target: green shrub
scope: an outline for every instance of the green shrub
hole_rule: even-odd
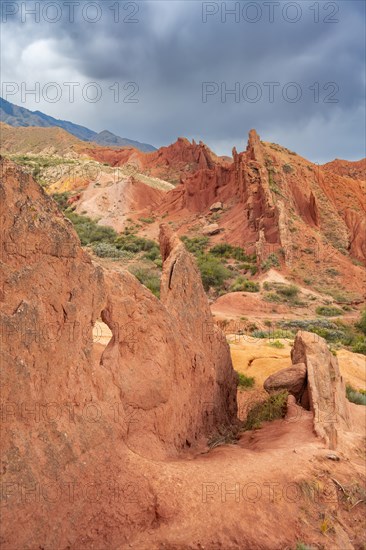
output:
[[[98,243],[93,243],[92,247],[94,254],[99,257],[103,257],[119,259],[125,258],[126,259],[133,259],[133,254],[123,250],[118,249],[114,244],[102,242],[96,242]]]
[[[291,339],[291,340],[295,337],[295,333],[291,330],[277,329],[274,330],[272,329],[267,331],[263,330],[254,330],[251,335],[253,338],[266,339],[272,340],[280,338],[283,339]]]
[[[251,292],[259,292],[260,288],[260,285],[256,282],[248,280],[241,276],[239,276],[230,287],[230,291],[233,292],[238,292],[242,291]]]
[[[290,302],[294,304],[298,295],[300,291],[298,287],[294,285],[290,284],[290,285],[282,283],[269,283],[267,280],[263,285],[264,290],[271,290],[275,291],[275,295],[272,291],[266,295],[266,300],[272,302]]]
[[[360,320],[356,323],[356,327],[365,335],[366,335],[366,310],[364,310],[361,315]]]
[[[160,251],[160,249],[157,244],[154,243],[154,247],[153,245],[150,250],[144,254],[144,258],[155,262],[157,260],[161,260]]]
[[[364,392],[359,391],[355,390],[352,386],[348,385],[346,387],[346,396],[349,401],[353,403],[362,405],[366,406],[366,396]]]
[[[255,264],[251,264],[247,262],[243,263],[241,263],[237,266],[239,270],[241,270],[250,271],[251,275],[255,275],[257,272],[257,267]]]
[[[328,268],[325,270],[328,275],[332,276],[336,276],[340,275],[340,273],[337,269],[333,268]]]
[[[262,339],[269,338],[269,333],[268,331],[260,330],[255,330],[252,333],[252,337]]]
[[[39,165],[36,165],[33,170],[32,174],[33,178],[37,180],[37,179],[40,175],[41,171],[41,169]]]
[[[113,228],[105,226],[98,225],[96,221],[88,217],[76,213],[72,211],[66,210],[65,215],[73,224],[83,246],[98,242],[105,242],[113,244],[116,240],[117,234]]]
[[[230,277],[230,272],[220,261],[220,260],[210,255],[205,255],[197,259],[197,263],[201,273],[202,282],[205,290],[208,291],[210,287],[218,288],[222,287],[226,279]]]
[[[155,241],[136,236],[133,232],[132,234],[128,228],[124,233],[116,238],[116,244],[117,248],[131,252],[135,253],[144,252],[149,252],[152,260],[157,258],[160,253],[158,245]]]
[[[227,243],[219,243],[210,249],[210,253],[215,256],[224,257],[228,259],[231,258],[240,261],[255,262],[255,255],[250,256],[246,254],[244,250],[241,247],[233,246]]]
[[[316,313],[319,315],[325,316],[329,317],[342,315],[342,310],[336,307],[328,306],[320,306],[316,308]]]
[[[154,270],[150,268],[138,267],[131,267],[130,271],[139,281],[142,284],[148,288],[155,296],[159,298],[160,294],[160,277],[158,273]]]
[[[261,427],[262,422],[283,418],[286,414],[288,393],[287,391],[282,391],[272,395],[265,401],[255,404],[249,411],[243,427],[245,431],[248,430],[257,429]]]
[[[191,239],[185,236],[184,235],[181,239],[184,243],[188,251],[197,256],[204,253],[208,245],[209,240],[208,237],[195,237]]]
[[[237,373],[238,375],[238,387],[242,389],[243,388],[251,388],[254,386],[255,382],[255,381],[254,377],[249,377],[242,373]]]
[[[61,211],[65,211],[66,210],[68,206],[67,202],[70,197],[71,194],[68,192],[65,192],[61,193],[57,193],[52,195],[52,198],[55,200],[59,207]]]
[[[351,348],[352,352],[361,354],[366,355],[366,339],[364,338],[353,343]]]
[[[276,254],[274,253],[270,253],[267,258],[262,262],[261,267],[262,270],[265,271],[269,270],[272,267],[279,267],[280,265],[280,263]]]
[[[279,285],[277,286],[279,287],[275,287],[276,292],[281,295],[290,298],[296,297],[299,293],[299,289],[297,286],[293,285],[287,285],[283,284]]]
[[[286,346],[283,343],[278,340],[276,340],[272,342],[271,341],[269,345],[272,347],[279,349],[282,349]]]
[[[284,165],[283,166],[283,171],[286,173],[292,173],[294,170],[291,164],[286,164]]]
[[[282,299],[277,293],[273,292],[269,292],[264,294],[264,300],[268,302],[279,303],[283,301]]]
[[[145,218],[141,217],[143,218],[139,218],[139,221],[143,223],[151,224],[155,222],[155,219],[152,217]]]

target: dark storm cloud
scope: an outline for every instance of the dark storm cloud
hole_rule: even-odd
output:
[[[255,17],[255,2],[241,2],[239,23],[229,14],[223,23],[221,5],[233,9],[235,2],[211,2],[207,9],[220,11],[202,21],[203,2],[195,1],[153,1],[137,2],[138,13],[134,14],[134,3],[120,3],[119,22],[115,24],[111,7],[117,3],[107,1],[99,2],[102,17],[95,24],[84,20],[79,11],[89,3],[83,1],[75,11],[75,22],[68,21],[68,13],[64,8],[61,20],[51,25],[42,19],[37,24],[29,16],[24,24],[17,13],[3,25],[3,80],[17,81],[21,79],[65,82],[79,79],[81,83],[96,81],[103,89],[103,98],[96,104],[90,104],[81,97],[71,105],[64,96],[59,103],[52,104],[42,101],[36,105],[31,100],[25,105],[99,130],[107,128],[120,135],[159,145],[171,143],[179,135],[204,140],[219,153],[228,153],[233,145],[244,148],[247,131],[255,126],[265,140],[279,142],[316,161],[325,161],[335,157],[355,159],[364,156],[364,93],[365,79],[364,36],[365,5],[363,1],[319,2],[271,2],[274,12],[274,21],[270,23],[268,2],[257,2],[259,21],[251,23],[243,18],[243,8],[249,20]],[[130,80],[139,85],[138,103],[113,103],[113,93],[107,88],[117,81],[122,86]],[[239,103],[232,94],[222,98],[219,91],[202,102],[202,82],[213,82],[215,87],[233,89],[239,83],[240,92]],[[269,87],[266,82],[276,82],[273,102],[269,102]],[[262,95],[256,103],[250,101],[256,91]],[[290,101],[300,89],[301,99],[294,103]],[[19,63],[14,66],[14,49],[18,49]],[[136,23],[122,22],[131,12],[130,19],[138,19]],[[297,82],[297,88],[285,86],[290,82]],[[300,15],[299,21],[292,23],[288,20]],[[19,97],[7,98],[19,104]],[[19,38],[16,44],[10,38],[15,35]],[[92,5],[88,14],[92,18],[94,14]],[[244,87],[249,82],[256,83],[250,88]]]

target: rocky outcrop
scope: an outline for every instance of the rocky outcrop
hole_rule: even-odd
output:
[[[264,383],[264,388],[268,393],[275,392],[282,390],[286,390],[300,402],[306,388],[306,374],[307,372],[305,364],[301,363],[288,368],[283,369],[273,374],[266,379]]]
[[[175,237],[163,228],[161,241],[164,260],[161,302],[128,273],[106,272],[95,266],[82,250],[72,226],[59,212],[55,204],[30,177],[9,161],[2,160],[0,187],[1,251],[0,261],[1,415],[2,424],[1,437],[3,486],[2,535],[4,548],[116,548],[133,533],[154,527],[161,512],[161,497],[152,490],[147,472],[152,459],[178,455],[183,448],[191,446],[223,425],[228,425],[236,419],[236,376],[232,368],[228,346],[221,332],[215,328],[194,260]],[[99,360],[92,337],[93,326],[101,315],[114,334]],[[15,518],[24,528],[14,531]]]
[[[293,364],[305,363],[307,373],[307,389],[310,409],[314,415],[314,429],[317,435],[322,438],[331,449],[336,449],[341,433],[351,429],[351,423],[348,403],[346,398],[345,385],[340,374],[337,358],[331,353],[325,340],[315,334],[306,332],[298,332],[291,355]]]
[[[100,162],[107,162],[114,166],[134,166],[137,170],[173,183],[179,183],[180,179],[183,174],[192,173],[198,170],[211,169],[220,161],[217,156],[202,142],[197,143],[193,141],[192,144],[187,138],[179,137],[176,142],[166,147],[162,147],[156,151],[149,153],[144,153],[132,148],[126,149],[86,148],[84,152],[89,156]]]
[[[343,432],[351,430],[351,422],[348,402],[346,398],[345,385],[340,374],[337,358],[331,353],[325,340],[313,333],[299,331],[296,336],[294,345],[291,351],[292,367],[280,370],[266,379],[264,383],[265,390],[270,393],[286,389],[296,400],[299,404],[313,412],[314,431],[326,444],[330,449],[336,449]]]
[[[210,211],[213,212],[217,212],[223,210],[223,203],[221,202],[217,202],[213,204],[212,204],[210,208]]]
[[[203,235],[208,236],[215,235],[219,233],[220,232],[220,228],[218,224],[214,223],[203,227],[202,232]]]
[[[357,212],[351,209],[347,209],[345,213],[345,222],[348,228],[349,232],[349,249],[353,256],[361,262],[365,263],[366,259],[366,214],[364,213]]]
[[[110,371],[119,390],[122,403],[134,409],[140,421],[131,426],[126,438],[129,448],[142,455],[158,458],[174,453],[183,447],[195,445],[200,437],[210,435],[217,425],[228,425],[236,419],[236,375],[232,367],[229,348],[223,335],[215,327],[208,303],[194,259],[186,250],[182,242],[164,224],[161,229],[161,250],[164,263],[161,285],[161,301],[156,298],[129,273],[118,274],[110,272],[105,274],[107,301],[102,312],[102,318],[112,331],[113,337],[102,356],[101,364]]]

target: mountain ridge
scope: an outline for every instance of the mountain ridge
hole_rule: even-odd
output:
[[[15,127],[27,127],[31,126],[48,127],[60,127],[83,141],[95,143],[103,146],[130,147],[134,147],[144,152],[155,151],[155,147],[149,144],[143,143],[118,136],[107,130],[104,130],[99,133],[81,125],[76,124],[72,122],[52,117],[40,111],[32,111],[23,107],[14,104],[0,97],[0,121]]]

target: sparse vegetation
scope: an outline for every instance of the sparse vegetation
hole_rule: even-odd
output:
[[[154,223],[155,221],[156,220],[152,217],[149,217],[145,218],[141,217],[143,218],[139,218],[139,221],[143,223],[150,224]]]
[[[253,330],[252,335],[254,338],[265,339],[273,340],[278,339],[288,339],[292,340],[295,336],[295,332],[291,330],[277,329],[271,329],[267,331],[261,330]]]
[[[65,215],[73,224],[83,246],[99,242],[114,244],[118,236],[116,232],[113,228],[100,225],[94,220],[86,216],[80,215],[70,210],[66,210]]]
[[[94,254],[98,257],[129,261],[141,258],[142,262],[135,264],[131,271],[138,279],[158,297],[160,292],[160,275],[162,264],[159,245],[154,241],[140,237],[135,234],[139,226],[133,225],[127,226],[122,234],[118,234],[113,228],[100,225],[94,220],[84,215],[77,214],[68,205],[69,193],[62,193],[53,196],[66,217],[72,222],[83,246],[90,246]]]
[[[254,387],[255,381],[254,377],[249,377],[242,373],[238,373],[238,385],[239,389],[246,389]]]
[[[283,171],[288,174],[293,172],[294,170],[294,169],[291,164],[287,164],[283,165]]]
[[[305,304],[297,298],[300,292],[299,288],[295,285],[290,285],[282,283],[272,283],[266,282],[262,285],[264,289],[273,291],[275,292],[269,292],[264,295],[264,299],[269,302],[280,303],[286,303],[292,306],[301,306]]]
[[[287,409],[287,399],[289,395],[287,391],[282,391],[272,395],[266,400],[255,404],[249,411],[243,427],[245,431],[260,428],[263,422],[283,418]]]
[[[66,210],[68,206],[68,202],[67,202],[71,195],[69,192],[65,192],[61,193],[57,193],[52,195],[52,197],[56,202],[59,206],[60,210],[64,212]]]
[[[260,287],[259,283],[247,279],[242,276],[239,276],[230,287],[230,292],[238,292],[242,291],[251,292],[259,292],[260,288]]]
[[[333,276],[337,276],[341,274],[340,273],[337,269],[333,268],[328,268],[324,271],[326,271],[326,275],[327,274],[333,277]]]
[[[315,550],[314,548],[303,543],[297,543],[296,548],[296,550]]]
[[[326,306],[320,306],[316,308],[316,313],[319,315],[325,316],[329,317],[342,315],[342,310],[336,307]]]
[[[96,256],[106,258],[124,259],[129,260],[133,258],[133,254],[124,250],[118,249],[114,244],[103,242],[97,242],[92,245],[93,251]]]
[[[302,320],[280,321],[278,326],[288,330],[303,330],[312,332],[323,338],[329,343],[341,345],[356,353],[360,353],[366,355],[366,340],[365,336],[359,328],[359,323],[353,324],[347,324],[339,319],[332,321],[325,319],[317,319],[313,320]]]
[[[188,251],[195,255],[196,256],[200,255],[204,253],[208,245],[209,240],[208,237],[204,237],[200,236],[199,237],[189,238],[185,236],[184,235],[181,239],[184,243]]]
[[[229,259],[230,258],[235,259],[239,261],[244,261],[252,263],[256,261],[255,255],[248,255],[241,247],[233,246],[227,243],[219,243],[210,249],[210,253],[215,256],[221,257]]]
[[[211,286],[217,289],[222,288],[224,283],[230,276],[230,271],[224,266],[220,260],[211,255],[203,255],[197,258],[197,263],[201,273],[202,281],[205,290],[208,291]]]
[[[270,346],[278,349],[282,349],[286,346],[283,343],[278,340],[274,340],[274,341],[269,343]]]
[[[364,310],[361,315],[360,319],[355,325],[357,329],[359,329],[366,337],[366,310]]]
[[[361,390],[359,392],[350,385],[346,385],[346,396],[349,401],[353,403],[362,405],[366,406],[366,392]]]
[[[261,264],[261,268],[263,271],[267,271],[272,267],[280,267],[280,263],[276,254],[277,253],[270,253],[267,257]]]
[[[134,266],[130,268],[130,272],[145,286],[157,297],[160,298],[160,275],[158,271],[151,268],[139,267]]]
[[[209,238],[200,236],[189,238],[183,235],[182,239],[188,251],[195,255],[201,275],[204,288],[207,292],[210,288],[214,288],[217,292],[222,293],[229,291],[242,291],[257,292],[259,289],[259,284],[249,280],[241,275],[237,266],[231,265],[230,260],[245,262],[243,269],[254,274],[256,270],[255,255],[248,255],[242,248],[233,246],[227,243],[219,243],[208,250],[209,242]],[[232,282],[230,288],[230,279],[237,278]]]

